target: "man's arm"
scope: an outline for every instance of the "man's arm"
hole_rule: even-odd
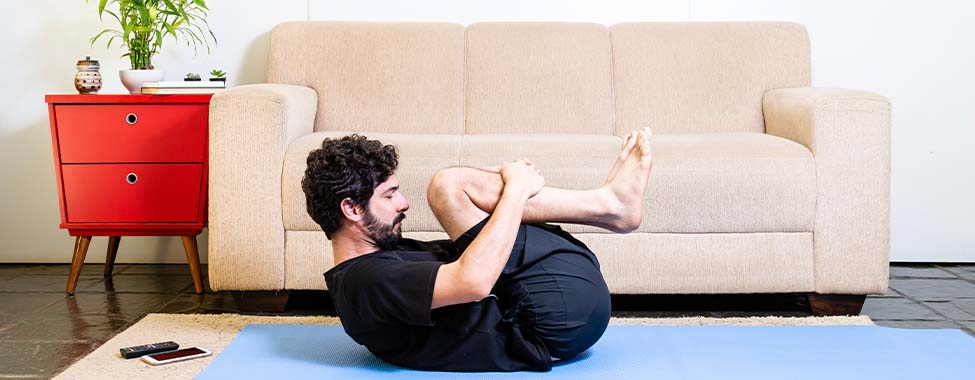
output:
[[[477,301],[487,296],[500,275],[509,257],[518,233],[527,201],[541,190],[545,182],[531,165],[522,161],[504,164],[500,171],[505,184],[499,201],[484,227],[457,261],[442,265],[437,273],[431,309],[450,305]]]

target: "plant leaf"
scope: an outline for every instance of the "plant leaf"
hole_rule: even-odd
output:
[[[133,24],[130,22],[122,25],[123,27],[123,35],[128,39],[132,32]]]
[[[118,32],[112,29],[105,29],[93,36],[90,40],[90,44],[93,45],[97,40],[99,38],[104,34],[109,32],[113,32],[118,33]]]
[[[162,0],[165,5],[166,5],[166,9],[171,11],[175,11],[177,8],[170,0]]]
[[[110,37],[106,45],[106,48],[110,48],[111,44],[114,39],[119,38],[119,36],[117,35],[112,35],[114,36]]]
[[[105,13],[107,13],[114,17],[119,23],[120,24],[122,24],[122,21],[120,17],[115,13],[110,10],[106,10]]]
[[[170,35],[172,35],[174,39],[178,39],[177,38],[176,32],[174,26],[168,23],[163,23],[163,26],[166,28]]]

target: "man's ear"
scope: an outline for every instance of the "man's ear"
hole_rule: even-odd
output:
[[[364,218],[364,211],[362,207],[353,203],[350,198],[345,198],[340,202],[340,207],[345,217],[352,221],[358,222]]]

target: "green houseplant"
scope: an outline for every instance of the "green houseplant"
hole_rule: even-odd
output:
[[[121,56],[130,60],[130,70],[120,70],[120,78],[130,93],[139,93],[144,82],[163,80],[163,70],[156,70],[152,63],[152,59],[161,49],[164,39],[168,36],[178,43],[181,39],[195,50],[201,45],[205,46],[209,54],[211,43],[216,44],[216,38],[205,18],[209,9],[204,0],[99,0],[98,9],[99,18],[103,20],[106,14],[118,21],[118,28],[107,28],[92,36],[90,42],[93,46],[102,37],[108,37],[106,47],[110,47],[116,41],[128,51]]]
[[[227,73],[222,70],[218,69],[213,69],[210,73],[210,81],[218,81],[225,82],[226,80],[226,74]]]

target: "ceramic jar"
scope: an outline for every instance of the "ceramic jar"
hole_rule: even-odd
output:
[[[102,86],[102,77],[99,71],[100,67],[98,60],[91,60],[89,56],[86,56],[85,60],[79,60],[77,63],[77,72],[75,76],[75,87],[80,94],[97,94]]]

